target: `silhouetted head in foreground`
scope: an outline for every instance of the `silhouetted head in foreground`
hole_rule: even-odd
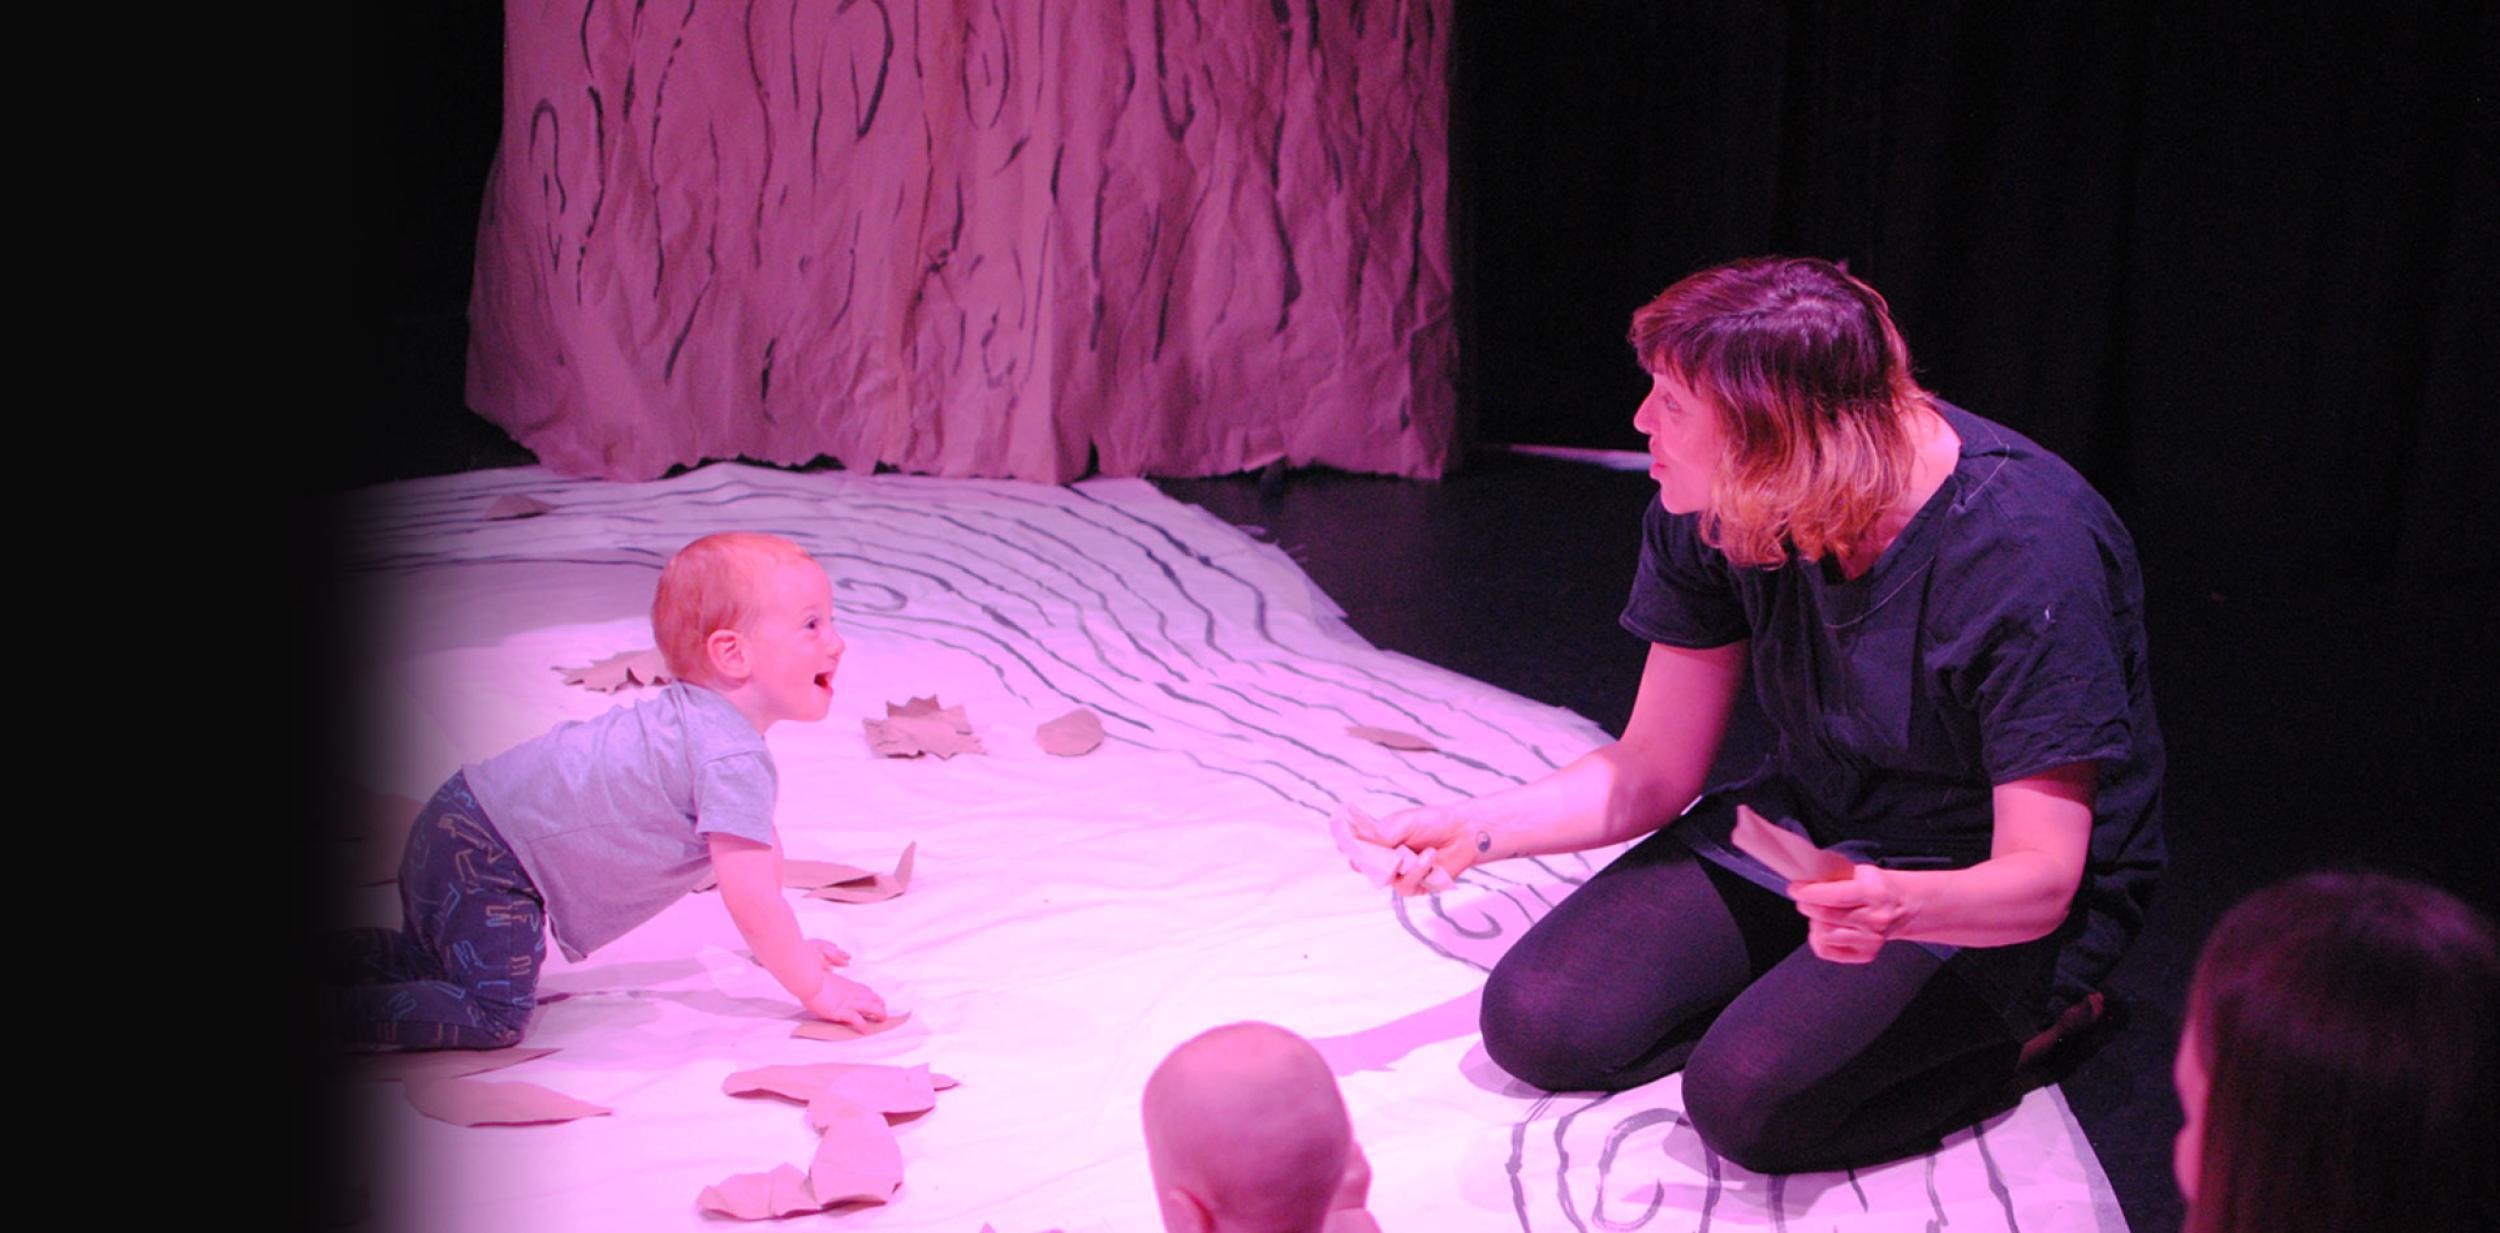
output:
[[[2186,1233],[2300,1233],[2307,1230],[2403,1229],[2423,1233],[2483,1230],[2500,1206],[2500,1119],[2500,1044],[2500,941],[2489,918],[2436,888],[2380,874],[2332,872],[2306,875],[2260,891],[2231,910],[2208,940],[2195,975],[2174,1072],[2186,1119],[2174,1162],[2189,1208]]]

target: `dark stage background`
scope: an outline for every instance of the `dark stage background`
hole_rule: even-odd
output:
[[[2500,128],[2500,4],[2450,2],[2227,4],[1656,3],[1620,1],[1522,8],[1462,2],[1454,78],[1467,375],[1483,440],[1640,448],[1629,418],[1646,385],[1622,340],[1629,312],[1684,272],[1769,251],[1840,258],[1888,296],[1930,388],[2047,444],[2084,470],[2135,531],[2163,619],[2255,641],[2230,691],[2242,708],[2227,749],[2177,751],[2244,761],[2231,799],[2206,801],[2182,825],[2260,828],[2292,799],[2339,814],[2358,842],[2461,843],[2486,903],[2495,862],[2490,791],[2467,771],[2499,751],[2485,641],[2495,568],[2492,421],[2500,406],[2495,130]],[[2156,636],[2157,682],[2201,666],[2167,658]]]
[[[2174,1227],[2168,1057],[2189,962],[2212,919],[2247,890],[2320,863],[2370,863],[2427,877],[2500,909],[2490,597],[2498,580],[2491,422],[2499,412],[2500,4],[2480,3],[1756,3],[1607,0],[1540,6],[1457,0],[1452,153],[1464,406],[1475,441],[1640,448],[1629,419],[1645,384],[1621,339],[1630,311],[1683,273],[1736,257],[1776,251],[1839,258],[1888,295],[1931,389],[2057,449],[2107,494],[2135,533],[2146,569],[2156,687],[2170,746],[2172,867],[2146,935],[2112,983],[2134,1020],[2080,1063],[2066,1089],[2139,1230]],[[1373,641],[1582,713],[1619,732],[1641,652],[1612,626],[1636,543],[1639,482],[1487,453],[1440,485],[1339,476],[1167,483],[1166,490],[1275,533]],[[355,325],[373,384],[368,430],[329,487],[529,459],[460,404],[470,253],[497,124],[501,6],[462,0],[355,14]]]

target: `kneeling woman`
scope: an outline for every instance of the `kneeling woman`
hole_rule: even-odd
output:
[[[2032,441],[1923,391],[1881,296],[1827,261],[1760,258],[1691,275],[1634,315],[1630,341],[1654,384],[1637,412],[1659,485],[1623,625],[1653,645],[1623,738],[1523,788],[1382,818],[1374,838],[1426,850],[1451,875],[1490,859],[1581,850],[1648,835],[1523,935],[1489,978],[1482,1007],[1485,1048],[1508,1072],[1548,1090],[1621,1090],[1683,1068],[1686,1109],[1706,1144],[1735,1162],[1766,1173],[1858,1166],[1924,1150],[1974,1116],[2014,1078],[2024,1043],[2076,1014],[2136,932],[2162,858],[2158,813],[2164,756],[2147,677],[2140,578],[2129,534],[2076,471]],[[1730,842],[1738,804],[1852,861],[1852,877],[1792,885]],[[1778,737],[1766,763],[1732,782],[1704,786],[1747,673]]]

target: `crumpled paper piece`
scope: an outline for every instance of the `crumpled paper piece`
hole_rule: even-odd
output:
[[[930,1073],[925,1064],[903,1067],[862,1064],[826,1063],[764,1066],[733,1073],[723,1081],[723,1091],[734,1096],[763,1092],[808,1102],[808,1121],[822,1136],[805,1173],[786,1163],[767,1173],[738,1174],[703,1190],[697,1200],[701,1208],[740,1219],[769,1219],[849,1205],[887,1203],[903,1180],[903,1159],[889,1119],[919,1115],[935,1108],[935,1092],[956,1086],[954,1079]]]
[[[1735,846],[1792,882],[1810,882],[1851,878],[1855,873],[1854,864],[1845,857],[1814,845],[1810,840],[1768,822],[1748,806],[1740,803],[1736,808],[1736,822],[1730,837]]]
[[[1399,730],[1363,725],[1350,725],[1346,730],[1351,734],[1395,750],[1422,752],[1437,752],[1437,747],[1425,738]]]
[[[611,656],[586,667],[575,668],[557,667],[566,685],[580,685],[598,692],[615,692],[628,687],[647,685],[664,685],[676,679],[669,669],[664,656],[654,647]]]
[[[853,1202],[885,1203],[903,1181],[903,1162],[899,1145],[884,1115],[828,1094],[810,1103],[810,1121],[824,1134],[809,1166],[809,1185],[816,1198],[827,1206]]]
[[[697,1201],[700,1208],[738,1219],[749,1220],[766,1219],[822,1210],[826,1205],[815,1201],[806,1174],[786,1162],[768,1173],[737,1174],[702,1190]]]
[[[925,1063],[903,1068],[876,1064],[832,1062],[758,1067],[733,1073],[723,1081],[723,1092],[735,1096],[766,1093],[812,1104],[828,1095],[884,1115],[906,1115],[924,1112],[934,1107],[941,1076],[932,1075]]]
[[[1056,756],[1071,757],[1084,755],[1100,745],[1105,737],[1099,715],[1087,708],[1079,708],[1039,726],[1036,730],[1036,740],[1043,750]]]
[[[789,858],[783,861],[782,887],[812,891],[815,897],[837,902],[860,903],[876,902],[899,895],[909,888],[917,843],[908,844],[892,872],[877,872],[840,862]],[[711,891],[717,887],[716,873],[706,870],[691,889],[696,892]]]
[[[1357,807],[1347,805],[1330,818],[1329,827],[1332,840],[1354,869],[1377,886],[1387,887],[1420,863],[1431,863],[1431,854],[1408,848],[1374,843],[1353,833],[1351,821],[1357,818],[1369,823],[1375,820]],[[1435,865],[1422,881],[1422,888],[1429,892],[1446,891],[1456,884],[1451,876]]]
[[[909,887],[913,871],[916,846],[915,842],[907,845],[891,872],[852,877],[832,884],[820,884],[810,891],[810,897],[834,902],[853,903],[870,903],[892,898],[905,892]]]
[[[489,505],[483,516],[485,520],[505,520],[526,518],[552,512],[556,507],[538,499],[520,494],[506,494]]]
[[[883,1116],[853,1107],[826,1129],[806,1173],[786,1163],[767,1173],[738,1174],[702,1190],[697,1201],[700,1208],[743,1220],[770,1219],[824,1210],[844,1204],[884,1204],[901,1185],[903,1165],[899,1146]]]
[[[889,757],[914,757],[933,752],[943,759],[962,753],[986,753],[961,706],[941,707],[935,697],[916,697],[901,705],[888,703],[886,720],[862,719],[872,752]]]
[[[525,1081],[492,1082],[463,1078],[413,1079],[406,1083],[408,1099],[423,1115],[462,1126],[529,1124],[568,1121],[584,1117],[609,1115],[613,1110]]]

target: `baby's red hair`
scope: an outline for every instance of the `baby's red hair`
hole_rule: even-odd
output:
[[[735,531],[708,535],[682,548],[665,566],[652,604],[651,621],[656,642],[674,676],[693,682],[708,682],[713,676],[706,644],[713,632],[740,626],[765,571],[781,563],[814,561],[801,547],[784,537],[758,532]]]

